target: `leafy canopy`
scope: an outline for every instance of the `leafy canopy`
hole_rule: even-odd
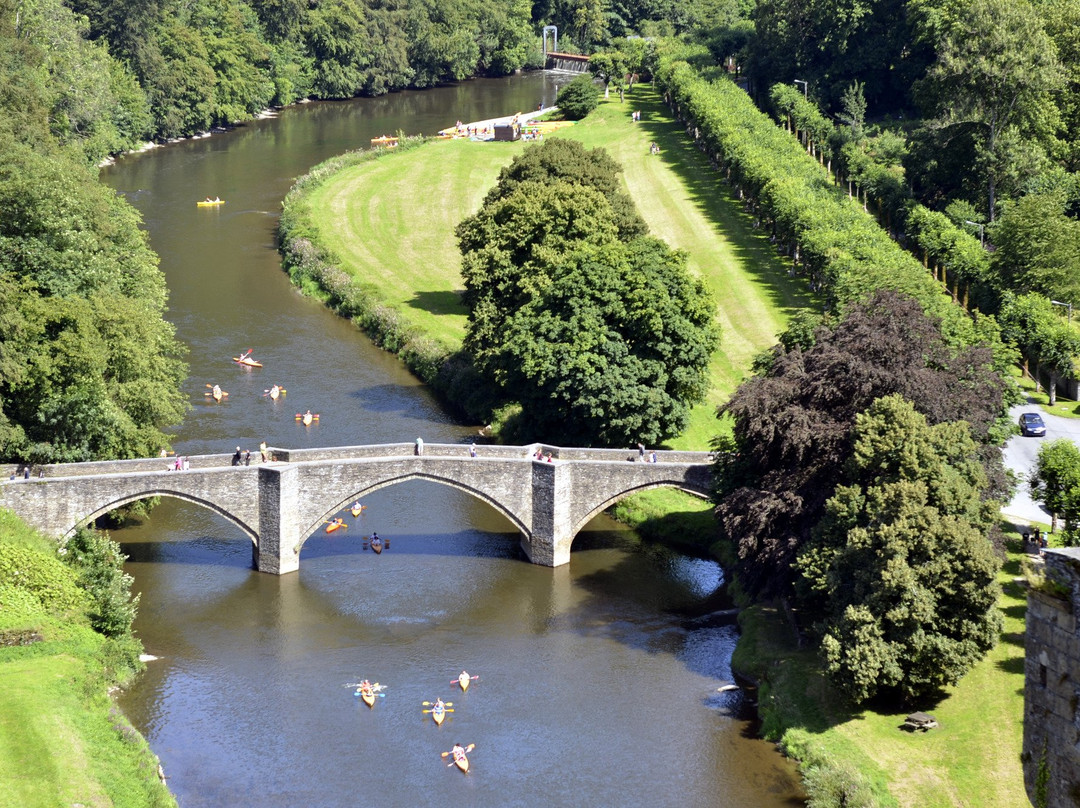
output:
[[[826,504],[826,514],[797,558],[799,604],[818,621],[822,652],[830,677],[856,703],[893,690],[910,701],[955,683],[994,645],[1003,620],[997,609],[997,562],[986,534],[994,520],[994,505],[983,498],[987,485],[974,442],[965,423],[951,422],[930,426],[911,403],[896,395],[881,398],[856,418],[854,451],[845,466],[844,480]]]
[[[588,152],[578,144],[552,139],[524,151],[503,173],[479,212],[461,223],[456,231],[463,256],[464,300],[470,311],[465,345],[478,371],[521,408],[520,437],[583,445],[629,445],[639,442],[658,443],[682,430],[690,406],[705,394],[705,369],[718,337],[713,322],[713,305],[703,286],[686,272],[685,257],[657,240],[643,236],[645,226],[617,184],[617,165],[603,151]]]
[[[991,444],[999,437],[1007,385],[995,370],[992,352],[986,347],[952,348],[946,342],[936,321],[927,316],[913,299],[884,290],[863,303],[852,305],[839,323],[816,329],[812,346],[805,348],[805,326],[799,325],[801,337],[775,347],[762,372],[743,383],[721,412],[734,417],[734,454],[721,456],[718,516],[722,533],[737,546],[741,581],[751,595],[784,592],[791,581],[790,564],[824,514],[825,504],[841,481],[841,471],[854,449],[855,416],[883,396],[899,393],[933,424],[964,419],[977,443]],[[985,453],[993,495],[1007,487],[998,451]]]

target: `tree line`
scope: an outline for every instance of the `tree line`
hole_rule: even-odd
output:
[[[1001,617],[997,610],[996,504],[1011,493],[998,448],[1012,430],[1004,414],[1017,393],[1005,374],[1019,354],[1001,338],[1007,327],[980,313],[970,317],[912,255],[901,248],[823,167],[827,156],[814,142],[828,127],[809,115],[800,120],[801,140],[777,126],[701,50],[683,45],[662,47],[655,76],[669,103],[720,174],[825,303],[824,315],[799,315],[720,412],[733,426],[717,439],[717,516],[721,534],[736,550],[738,587],[752,599],[779,596],[793,601],[802,628],[815,638],[827,674],[856,703],[881,695],[913,700],[957,682],[997,640]]]

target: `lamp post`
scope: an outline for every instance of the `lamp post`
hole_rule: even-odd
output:
[[[794,79],[793,83],[797,85],[803,85],[804,93],[804,98],[808,98],[808,83],[802,80]]]
[[[1073,306],[1071,303],[1062,302],[1054,300],[1049,301],[1054,305],[1061,306],[1067,308],[1068,316],[1068,321],[1071,325],[1071,317]]]
[[[985,247],[985,240],[984,236],[985,230],[985,225],[969,220],[965,220],[965,224],[971,225],[974,227],[978,228],[980,238],[980,242],[983,247]]]

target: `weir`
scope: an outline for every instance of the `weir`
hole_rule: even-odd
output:
[[[551,70],[582,74],[588,72],[589,57],[585,55],[561,53],[555,52],[549,52],[546,54],[547,60],[547,69]]]
[[[13,465],[1,468],[0,503],[40,530],[61,539],[118,507],[153,496],[171,496],[204,506],[238,525],[253,541],[253,566],[264,573],[279,574],[297,571],[303,542],[351,501],[390,485],[417,479],[440,483],[469,493],[504,514],[520,531],[522,549],[532,563],[552,567],[568,564],[573,537],[595,516],[630,493],[658,487],[674,487],[704,498],[710,493],[712,455],[708,453],[663,451],[644,456],[636,450],[579,449],[533,444],[526,446],[478,446],[404,443],[294,450],[273,448],[266,463],[253,456],[251,466],[232,466],[232,455],[191,456],[187,470],[175,471],[167,458],[46,465],[24,480]]]

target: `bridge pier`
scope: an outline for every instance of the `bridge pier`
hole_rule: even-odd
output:
[[[295,465],[259,466],[259,538],[253,549],[253,566],[261,572],[279,575],[297,571],[299,567],[300,549],[299,502],[299,470]]]
[[[532,462],[532,519],[529,535],[522,534],[521,547],[532,563],[552,567],[568,564],[570,560],[570,549],[573,538],[572,523],[572,481],[569,467],[561,463]]]

